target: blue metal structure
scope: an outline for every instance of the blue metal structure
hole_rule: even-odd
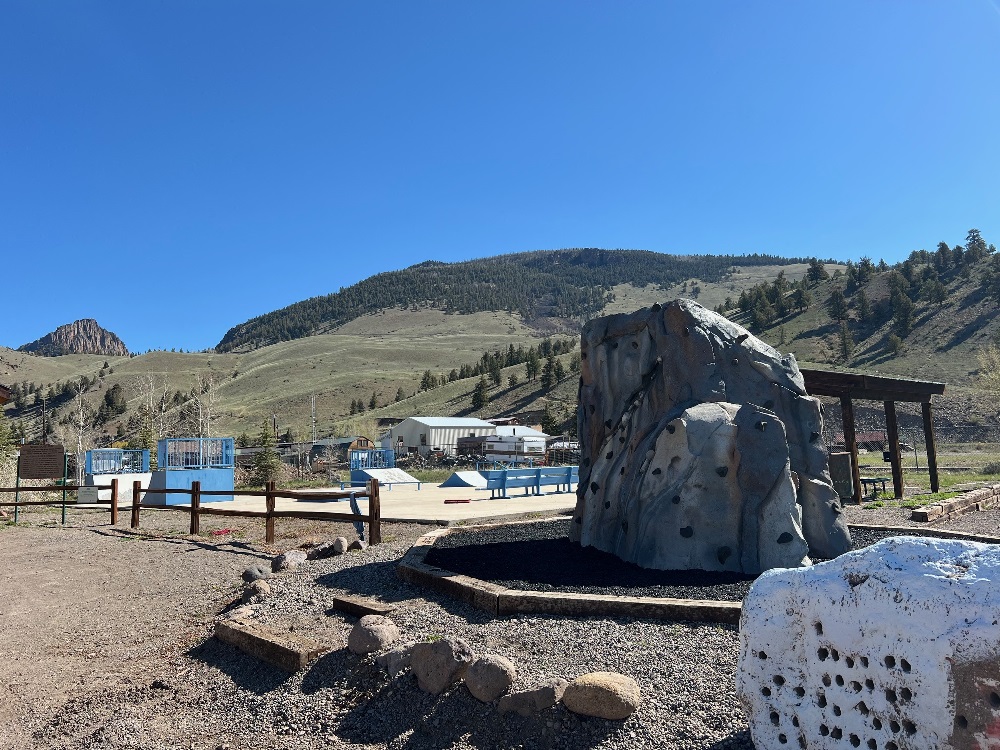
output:
[[[85,473],[89,475],[116,474],[147,473],[150,471],[150,451],[137,449],[96,449],[85,452]]]
[[[364,450],[351,450],[349,458],[351,472],[360,470],[371,469],[386,469],[395,467],[395,452],[391,449],[368,449]]]
[[[158,441],[158,470],[153,472],[146,498],[149,502],[170,505],[190,503],[190,496],[155,492],[160,489],[190,489],[193,481],[200,481],[202,491],[226,491],[231,493],[234,489],[235,445],[234,438],[169,438]],[[206,503],[233,500],[233,494],[214,496],[203,496],[201,502]]]
[[[230,469],[235,468],[235,438],[169,438],[158,441],[158,470],[225,468]]]

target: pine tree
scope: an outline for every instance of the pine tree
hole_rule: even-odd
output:
[[[369,401],[368,406],[369,410],[376,409],[378,406],[378,401],[376,393],[373,392]]]
[[[261,450],[255,454],[253,464],[254,468],[253,475],[253,482],[258,485],[264,485],[268,482],[277,479],[280,473],[281,463],[280,457],[276,450],[275,439],[268,421],[264,419],[258,438]]]
[[[541,428],[544,433],[551,435],[556,434],[559,428],[558,422],[549,404],[546,402],[541,420]]]
[[[857,303],[857,317],[860,322],[864,323],[869,321],[872,315],[872,310],[870,301],[864,289],[860,289],[856,297]]]
[[[399,387],[396,394],[395,399],[396,402],[399,402],[406,398],[403,389]]]
[[[537,378],[539,373],[539,363],[540,365],[538,354],[535,348],[531,347],[528,352],[526,362],[526,376],[528,380],[533,380]]]
[[[548,390],[552,388],[555,384],[555,357],[550,354],[547,358],[544,366],[542,372],[541,382],[543,389]]]
[[[831,292],[828,302],[828,309],[830,314],[835,320],[842,321],[847,317],[847,303],[843,291],[838,287],[834,287]]]
[[[850,360],[853,354],[855,347],[855,342],[849,328],[847,321],[841,321],[840,328],[840,347],[842,357],[846,360]]]
[[[481,409],[487,405],[489,401],[488,384],[484,375],[480,379],[474,389],[472,396],[472,408],[476,410]]]

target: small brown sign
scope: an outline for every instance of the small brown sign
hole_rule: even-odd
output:
[[[18,474],[20,479],[56,479],[63,478],[65,470],[64,455],[64,447],[60,445],[36,444],[28,444],[20,446],[20,457],[18,467]]]

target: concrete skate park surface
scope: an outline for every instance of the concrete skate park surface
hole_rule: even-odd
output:
[[[552,493],[537,495],[513,495],[507,498],[490,499],[490,492],[469,487],[445,488],[425,483],[419,489],[414,485],[393,485],[391,489],[385,486],[380,488],[381,516],[383,521],[421,523],[448,526],[463,522],[498,519],[536,513],[553,514],[572,511],[576,504],[575,486],[573,492]],[[276,501],[276,510],[299,510],[312,512],[351,513],[348,501],[324,501],[292,500],[278,497]],[[264,510],[264,498],[237,495],[232,502],[226,503],[224,507],[245,510]],[[326,489],[297,490],[295,492],[320,494],[333,491],[340,492],[339,485]],[[358,504],[362,514],[368,513],[368,498],[358,496]],[[445,502],[445,500],[457,501],[466,500],[471,502]]]

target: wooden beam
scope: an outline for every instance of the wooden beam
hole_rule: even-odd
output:
[[[889,445],[889,450],[894,492],[894,496],[897,500],[903,497],[903,488],[897,417],[894,401],[884,401]]]
[[[841,403],[845,448],[850,455],[853,492],[852,502],[860,504],[862,496],[862,487],[860,479],[860,474],[853,402],[850,396],[841,396]]]
[[[929,472],[931,491],[935,493],[939,491],[939,482],[935,438],[932,419],[932,408],[930,402],[924,402],[922,406],[923,426],[925,443]]]

